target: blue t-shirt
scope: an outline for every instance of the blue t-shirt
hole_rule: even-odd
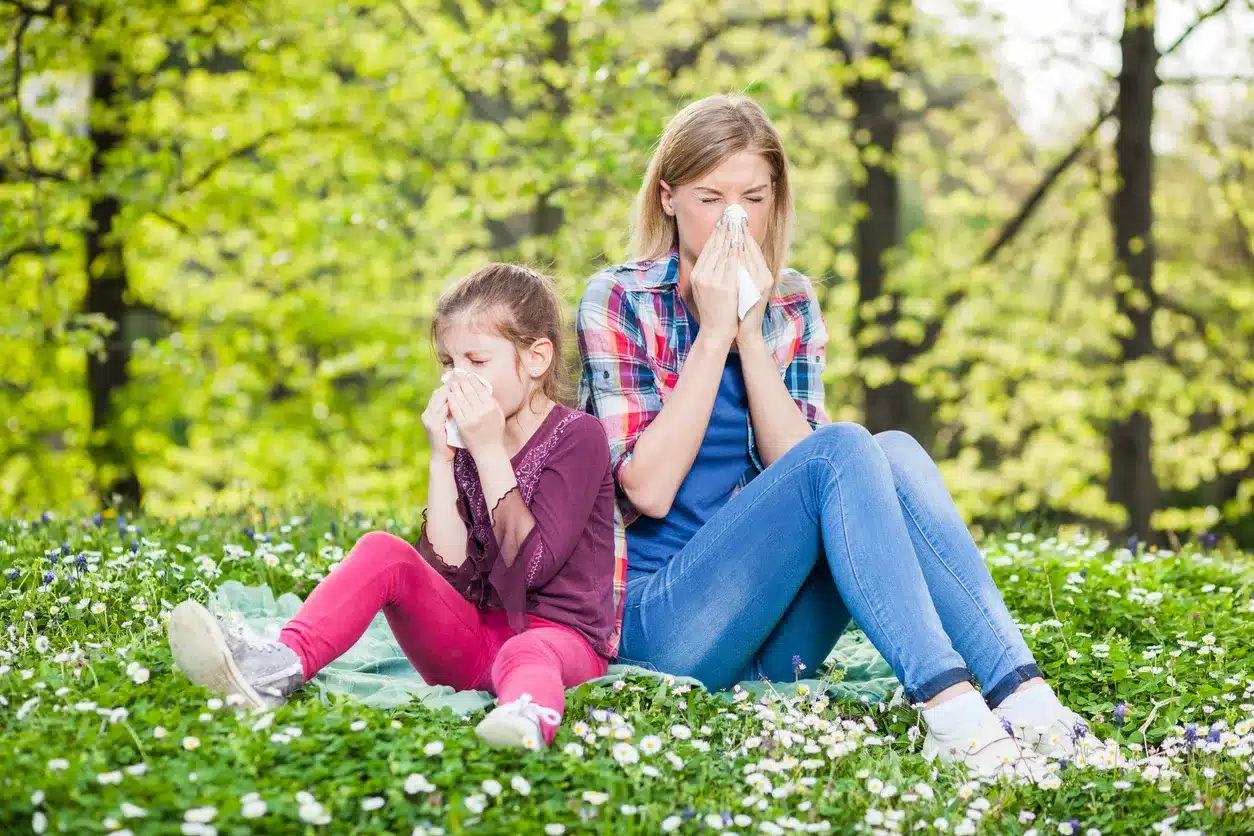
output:
[[[738,353],[730,352],[728,357],[704,438],[689,472],[679,488],[667,516],[661,519],[642,516],[626,529],[629,574],[652,573],[663,567],[727,501],[745,473],[755,468],[749,454],[748,423],[748,396]],[[697,325],[689,313],[689,321],[695,338]]]

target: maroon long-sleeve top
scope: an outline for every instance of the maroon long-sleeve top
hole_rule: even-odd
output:
[[[608,444],[601,424],[594,417],[557,405],[511,461],[518,485],[489,510],[472,455],[462,448],[456,451],[453,463],[459,513],[467,529],[466,560],[456,567],[444,563],[427,537],[425,519],[417,549],[459,593],[481,609],[504,609],[515,632],[526,629],[527,613],[571,627],[588,641],[599,654],[611,658],[610,639],[615,627],[614,580],[614,486],[610,468]]]

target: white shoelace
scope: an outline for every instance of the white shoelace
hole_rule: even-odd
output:
[[[514,703],[520,716],[538,723],[543,722],[549,725],[558,725],[561,720],[561,714],[553,709],[535,703],[530,694],[524,693]]]

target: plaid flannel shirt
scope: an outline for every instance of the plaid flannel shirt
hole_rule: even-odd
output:
[[[694,338],[678,292],[678,251],[666,259],[636,261],[609,268],[593,276],[582,296],[577,313],[577,336],[581,359],[579,406],[601,420],[608,438],[615,482],[632,453],[635,442],[659,412],[675,385]],[[780,274],[763,319],[763,334],[788,390],[813,428],[829,422],[824,406],[822,374],[825,365],[827,332],[819,303],[809,278],[788,268]],[[626,555],[625,527],[640,516],[620,488],[616,512],[616,549],[624,566]],[[763,468],[749,420],[749,454],[758,472]]]

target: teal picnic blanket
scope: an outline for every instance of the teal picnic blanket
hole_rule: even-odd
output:
[[[325,694],[346,695],[376,708],[393,708],[415,699],[432,708],[448,708],[462,717],[493,705],[492,695],[481,691],[456,691],[450,687],[426,684],[400,649],[382,613],[375,617],[365,634],[351,649],[318,674],[313,681]],[[865,698],[873,703],[885,699],[899,685],[890,667],[860,631],[850,629],[841,638],[827,661],[846,673],[836,683],[809,679],[786,683],[771,683],[769,687],[784,694],[794,692],[800,683],[815,691],[824,690],[836,700]],[[296,614],[303,601],[293,593],[285,593],[276,599],[268,586],[248,586],[228,580],[211,595],[210,609],[220,614],[235,613],[260,634],[274,639],[282,625]],[[611,665],[606,676],[592,682],[606,684],[629,675],[658,679],[664,674],[634,666]],[[744,682],[742,687],[758,695],[769,686],[763,682]],[[687,683],[700,687],[698,681],[677,676],[677,684]]]

